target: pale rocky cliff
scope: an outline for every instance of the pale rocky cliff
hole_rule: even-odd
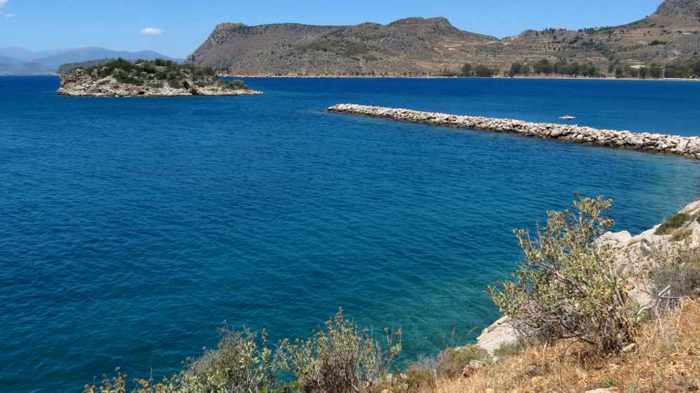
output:
[[[352,26],[316,26],[297,24],[280,24],[253,26],[228,23],[217,26],[210,36],[190,57],[195,63],[213,67],[221,72],[242,75],[432,75],[457,71],[466,63],[486,65],[503,71],[508,70],[514,62],[534,63],[546,59],[552,62],[565,61],[596,65],[603,73],[613,72],[617,68],[656,64],[673,64],[697,59],[700,48],[700,0],[665,0],[653,15],[625,25],[574,30],[559,29],[529,30],[517,36],[500,39],[485,35],[462,31],[454,26],[445,18],[408,18],[385,25],[368,23]]]

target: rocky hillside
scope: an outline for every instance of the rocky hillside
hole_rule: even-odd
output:
[[[553,29],[542,31],[528,31],[516,37],[504,39],[501,44],[492,54],[493,64],[502,66],[513,60],[522,59],[531,61],[543,58],[554,60],[563,59],[596,64],[605,70],[609,70],[615,66],[630,66],[635,67],[654,64],[670,64],[691,59],[697,56],[700,49],[700,0],[666,0],[659,8],[656,13],[644,19],[623,26],[595,28],[576,31]]]
[[[262,93],[247,88],[242,81],[231,81],[219,79],[211,68],[188,65],[182,65],[166,60],[156,60],[152,61],[140,60],[133,63],[122,59],[106,61],[92,62],[81,65],[73,65],[63,68],[64,72],[60,75],[61,82],[58,94],[69,96],[99,96],[120,97],[143,96],[191,96],[196,95],[213,96],[236,95],[257,95]]]
[[[509,70],[514,63],[533,64],[544,59],[554,62],[561,61],[595,65],[604,73],[614,74],[617,69],[636,69],[654,64],[662,65],[688,62],[700,53],[700,0],[666,0],[653,15],[639,21],[621,26],[577,30],[549,29],[541,31],[527,31],[517,36],[501,39],[459,30],[443,18],[424,19],[418,18],[403,19],[387,25],[367,23],[355,26],[314,26],[295,24],[248,26],[241,24],[220,24],[191,57],[195,63],[210,66],[229,74],[336,75],[373,75],[439,74],[451,71],[456,73],[464,63],[480,64],[504,71]]]
[[[474,55],[485,45],[498,42],[497,38],[460,31],[443,18],[426,19],[420,18],[409,18],[386,25],[367,23],[356,26],[314,26],[295,24],[264,25],[251,27],[240,24],[223,24],[218,26],[207,40],[191,57],[195,63],[209,66],[235,74],[363,74],[440,72],[440,70],[460,67],[464,60]]]

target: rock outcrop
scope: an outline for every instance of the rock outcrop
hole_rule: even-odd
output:
[[[665,0],[658,9],[656,15],[660,16],[675,17],[700,18],[700,1],[696,0]]]
[[[657,291],[649,277],[649,273],[666,261],[664,259],[673,257],[682,250],[700,250],[700,199],[688,205],[667,221],[633,237],[627,232],[607,233],[597,240],[599,244],[611,247],[614,251],[619,272],[629,279],[628,288],[629,294],[643,309],[655,303],[658,295]],[[484,330],[477,340],[477,345],[492,355],[500,348],[516,344],[520,339],[518,333],[511,325],[508,317],[503,317]]]
[[[477,339],[477,345],[486,351],[491,355],[494,356],[495,352],[506,346],[510,346],[517,345],[520,339],[517,331],[511,324],[511,319],[507,317],[503,317],[484,330]]]
[[[229,23],[218,25],[207,40],[192,54],[191,59],[195,64],[210,66],[222,72],[235,75],[348,75],[392,74],[411,73],[420,74],[426,71],[436,72],[446,68],[459,68],[474,52],[474,47],[497,41],[495,37],[464,32],[452,26],[446,18],[407,18],[385,25],[366,23],[354,26],[320,26],[297,24],[277,24],[254,26]]]
[[[418,111],[406,109],[348,104],[338,104],[327,109],[332,112],[366,116],[441,126],[520,134],[521,135],[615,148],[627,149],[648,152],[673,154],[695,159],[700,159],[700,137],[686,137],[674,135],[655,133],[608,130],[575,125],[570,125],[543,123],[535,123],[518,120],[493,118]]]
[[[210,70],[191,66],[181,65],[168,61],[140,61],[133,63],[123,60],[92,62],[83,66],[77,65],[70,67],[67,72],[61,74],[61,83],[58,91],[58,95],[71,96],[115,97],[186,96],[226,96],[259,95],[263,93],[247,88],[241,81],[225,81],[217,78],[214,72]]]

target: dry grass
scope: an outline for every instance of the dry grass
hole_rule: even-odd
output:
[[[696,301],[687,301],[676,311],[663,319],[648,324],[640,331],[635,347],[622,354],[602,358],[593,354],[582,345],[569,342],[561,342],[550,347],[543,346],[531,348],[502,362],[481,370],[469,379],[463,378],[439,383],[435,393],[506,392],[532,393],[555,392],[574,392],[579,393],[598,388],[617,387],[621,393],[700,392],[700,304]]]

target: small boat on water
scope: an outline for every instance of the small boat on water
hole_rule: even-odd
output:
[[[575,116],[569,115],[562,115],[564,116],[560,116],[559,119],[564,120],[575,120],[576,118]]]

